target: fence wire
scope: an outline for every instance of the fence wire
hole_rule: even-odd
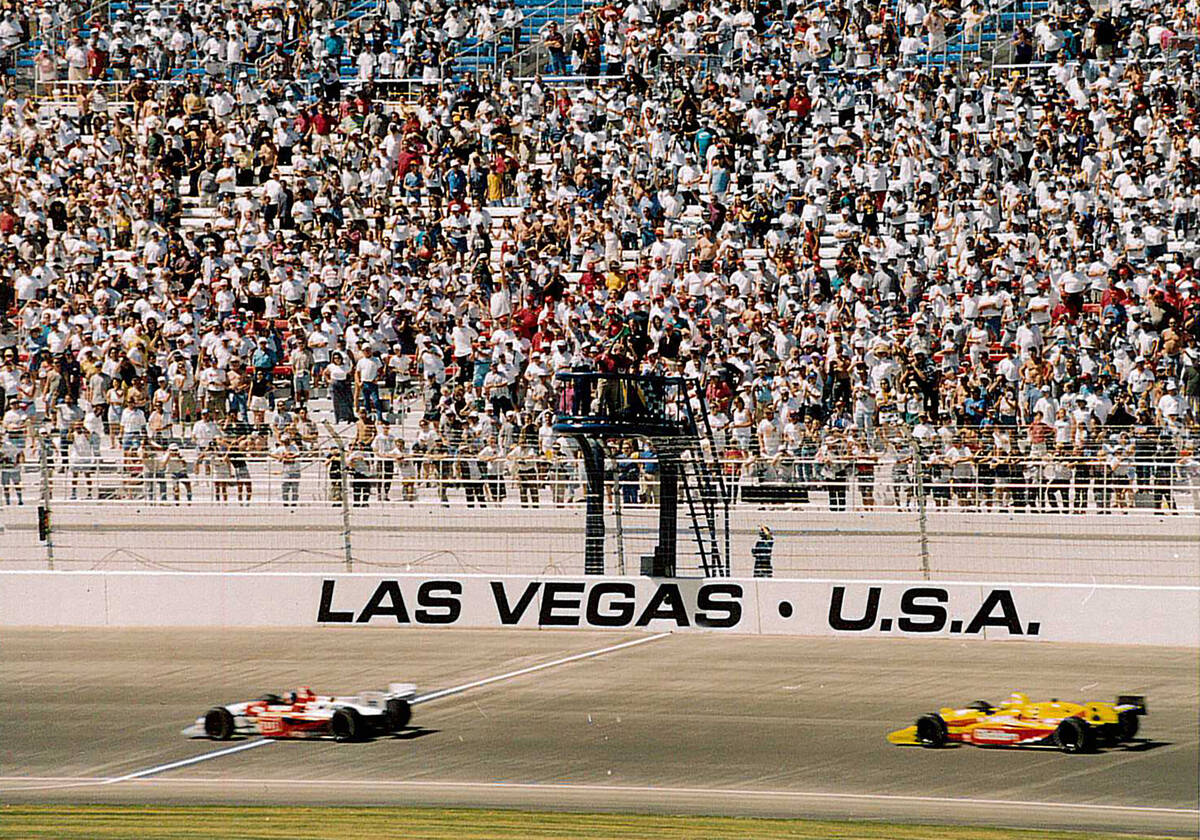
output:
[[[382,455],[344,439],[333,430],[292,453],[172,444],[106,452],[86,461],[73,458],[56,437],[35,438],[0,468],[1,521],[6,529],[0,568],[155,569],[183,571],[339,571],[461,573],[580,574],[583,570],[584,492],[582,464],[571,447],[523,448],[490,454],[464,444],[446,452],[397,451]],[[763,525],[774,531],[774,571],[782,576],[935,578],[1162,583],[1196,583],[1200,578],[1200,472],[1185,439],[1154,435],[1087,450],[1036,445],[1004,455],[965,438],[933,441],[879,439],[859,449],[810,441],[805,455],[722,446],[720,463],[733,493],[731,516],[733,575],[751,574],[752,548]],[[605,494],[606,574],[637,574],[658,539],[657,463],[652,450],[611,446]],[[689,540],[680,539],[680,574],[699,574],[700,563]]]

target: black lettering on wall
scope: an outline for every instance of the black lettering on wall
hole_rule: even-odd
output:
[[[351,623],[353,619],[353,611],[336,611],[332,609],[332,603],[336,581],[332,579],[323,580],[317,619],[318,623]]]
[[[367,623],[377,616],[393,616],[397,623],[409,623],[409,618],[400,587],[399,582],[395,580],[383,580],[379,585],[357,619],[357,623]]]
[[[461,615],[462,604],[459,599],[464,589],[459,581],[446,580],[448,581],[427,581],[419,587],[417,597],[418,608],[415,612],[417,623],[438,625],[455,623]],[[443,591],[447,595],[438,595]]]
[[[832,629],[846,631],[861,631],[873,627],[877,617],[881,591],[881,587],[869,587],[867,603],[862,617],[855,619],[848,619],[842,613],[845,596],[846,586],[835,586],[832,591],[828,619],[829,625]]]
[[[730,583],[703,585],[698,592],[696,626],[718,629],[726,629],[736,627],[741,621],[743,589],[741,585]]]
[[[515,606],[510,606],[503,581],[491,581],[490,585],[496,605],[501,624],[508,626],[518,624],[534,598],[540,586],[540,582],[530,582],[525,588]]]

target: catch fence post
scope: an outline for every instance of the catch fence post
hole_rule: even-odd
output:
[[[345,564],[347,573],[353,573],[353,561],[350,512],[349,486],[347,476],[347,462],[345,448],[340,436],[329,422],[325,420],[324,425],[331,436],[337,449],[339,464],[339,477],[342,512],[342,533]]]
[[[618,481],[614,498],[614,515],[616,530],[618,574],[622,576],[626,575],[626,563],[624,541],[622,507],[622,495],[620,486]]]
[[[926,500],[924,477],[924,465],[920,443],[910,435],[913,455],[913,465],[916,484],[921,571],[924,579],[930,580],[930,572]]]
[[[51,440],[44,430],[39,435],[39,465],[41,477],[41,501],[37,512],[39,537],[45,543],[47,564],[50,571],[54,570],[54,546],[51,513],[51,503],[52,487],[49,464],[48,449]]]

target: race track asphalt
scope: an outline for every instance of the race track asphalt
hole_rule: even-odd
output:
[[[369,743],[277,742],[122,781],[121,777],[250,742],[219,744],[185,739],[179,732],[210,706],[305,683],[322,692],[383,688],[390,680],[415,682],[425,691],[454,686],[640,637],[632,634],[531,631],[435,631],[342,628],[306,630],[4,630],[0,651],[0,802],[304,803],[514,807],[859,819],[1161,832],[1196,837],[1200,754],[1200,659],[1196,650],[1026,643],[676,635],[462,692],[417,706],[410,733]],[[1012,690],[1065,699],[1112,699],[1119,693],[1146,694],[1149,709],[1138,745],[1091,755],[1069,756],[1054,751],[898,748],[884,742],[886,733],[943,704],[1002,698]]]

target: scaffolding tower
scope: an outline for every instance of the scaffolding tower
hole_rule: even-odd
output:
[[[559,388],[554,431],[576,439],[582,454],[586,478],[585,574],[604,574],[605,519],[604,513],[606,441],[646,439],[657,458],[659,481],[658,535],[653,554],[643,558],[643,572],[658,577],[676,577],[680,499],[684,502],[703,575],[707,577],[728,577],[730,568],[730,544],[729,521],[730,491],[715,455],[703,389],[695,379],[649,374],[587,372],[560,372],[556,377]]]

